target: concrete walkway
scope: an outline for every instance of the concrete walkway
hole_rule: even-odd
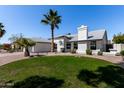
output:
[[[84,55],[84,56],[89,57],[100,59],[108,61],[118,65],[123,68],[124,68],[124,61],[122,61],[122,57],[120,56],[112,56],[108,55],[110,56],[104,55],[105,56],[92,55],[93,56],[88,55]]]
[[[0,66],[4,65],[5,64],[11,63],[11,62],[23,59],[26,59],[28,57],[24,57],[24,56],[23,52],[16,52],[14,53],[5,53],[1,54],[0,52]]]
[[[92,55],[82,55],[88,57],[96,58],[108,61],[116,64],[121,63],[122,63],[122,57],[120,56],[112,56],[108,55],[110,56],[104,55],[105,56]]]

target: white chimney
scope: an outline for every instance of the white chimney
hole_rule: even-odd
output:
[[[87,40],[88,38],[88,27],[84,25],[82,25],[76,29],[78,29],[78,40]]]

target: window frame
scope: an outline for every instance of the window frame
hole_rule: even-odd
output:
[[[96,41],[90,41],[90,49],[92,50],[96,50]]]

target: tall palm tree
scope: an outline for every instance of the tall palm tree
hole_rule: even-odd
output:
[[[4,36],[2,35],[4,35],[6,31],[5,32],[4,26],[1,22],[0,25],[0,38]]]
[[[35,42],[30,39],[24,38],[21,38],[17,39],[15,43],[24,48],[25,49],[24,54],[25,57],[30,56],[29,47],[31,47],[35,45]]]
[[[44,19],[40,20],[42,21],[40,22],[50,26],[51,32],[51,52],[54,52],[54,31],[56,27],[58,30],[59,26],[57,25],[61,23],[61,16],[58,15],[58,12],[50,9],[48,13],[42,16],[44,16]]]

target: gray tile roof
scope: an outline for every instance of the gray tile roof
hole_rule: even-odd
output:
[[[29,38],[35,42],[43,42],[50,43],[51,41],[47,39],[41,38]]]
[[[106,30],[104,29],[100,29],[102,30],[98,30],[90,31],[88,33],[88,40],[94,40],[103,39],[103,37],[105,33]],[[68,40],[71,42],[76,41],[78,41],[78,34],[73,34],[75,35],[63,35],[55,37],[55,38],[64,37],[64,36],[72,39]],[[51,41],[47,39],[41,38],[29,38],[35,42],[45,42],[50,43]]]
[[[74,35],[73,36],[71,40],[68,41],[78,41],[78,35],[76,34]]]
[[[106,30],[104,29],[100,29],[102,30],[97,30],[89,32],[88,35],[88,40],[93,40],[96,39],[94,40],[99,39],[103,39],[103,37],[105,33]]]
[[[88,34],[88,40],[92,40],[103,39],[103,37],[105,33],[106,30],[104,29],[100,29],[102,30],[89,31]],[[74,36],[70,41],[78,41],[78,35],[76,33]]]

